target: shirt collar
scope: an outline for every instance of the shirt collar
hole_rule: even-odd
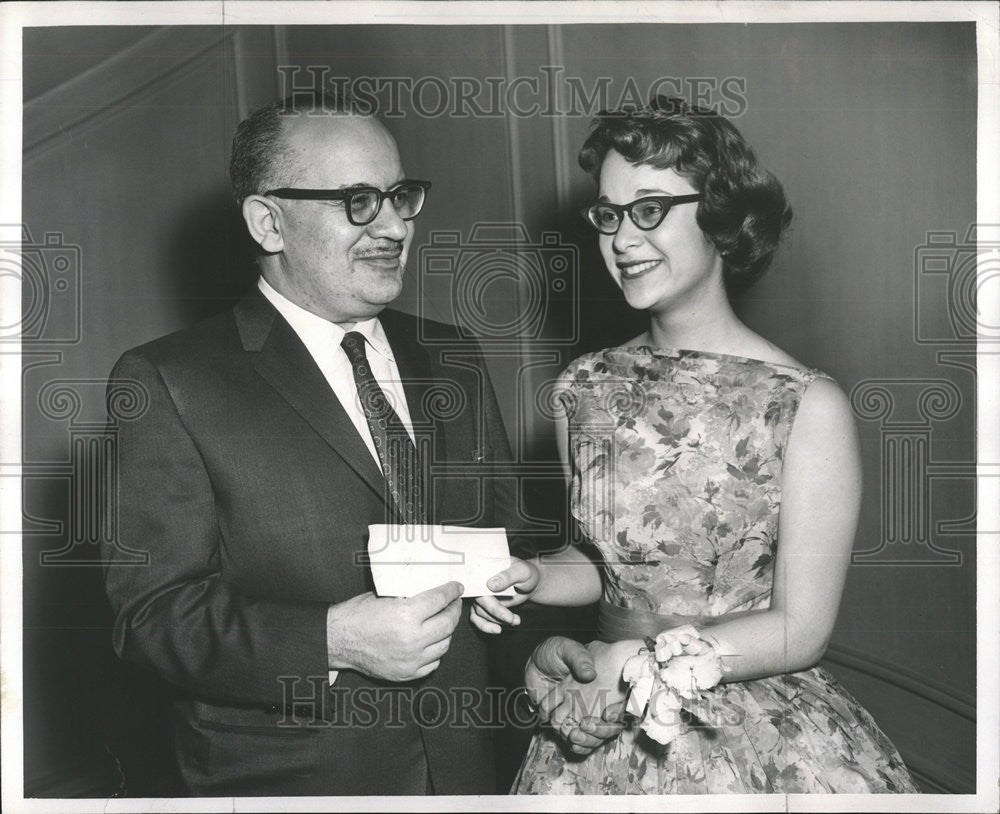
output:
[[[279,312],[308,346],[312,344],[310,340],[314,339],[340,345],[347,330],[295,304],[275,289],[261,276],[258,281],[258,289]],[[380,322],[376,316],[356,323],[352,329],[365,337],[367,346],[388,360],[395,361],[392,351]]]

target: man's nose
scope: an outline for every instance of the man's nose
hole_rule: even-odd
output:
[[[400,241],[407,237],[408,231],[407,223],[400,217],[395,208],[389,200],[384,200],[376,218],[368,225],[368,230],[372,237],[382,237]]]

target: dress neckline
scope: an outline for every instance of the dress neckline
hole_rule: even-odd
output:
[[[812,368],[771,361],[739,355],[713,351],[700,350],[681,348],[670,348],[655,346],[648,344],[625,345],[609,348],[603,352],[633,351],[653,357],[661,357],[676,358],[697,356],[715,359],[722,359],[748,365],[761,365],[798,371],[804,373],[812,372]]]

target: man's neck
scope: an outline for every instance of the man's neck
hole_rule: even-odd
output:
[[[362,325],[376,318],[377,314],[362,318],[347,319],[333,318],[326,314],[321,312],[314,307],[310,307],[310,303],[302,302],[300,297],[296,297],[294,291],[285,290],[280,282],[268,279],[263,273],[258,280],[258,287],[264,295],[270,301],[284,314],[290,311],[294,313],[302,312],[308,316],[302,317],[306,319],[317,318],[335,324],[346,332],[354,330],[358,325]]]

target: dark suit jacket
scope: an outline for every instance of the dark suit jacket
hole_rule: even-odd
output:
[[[107,556],[106,589],[115,613],[114,646],[120,656],[150,667],[175,688],[176,748],[183,780],[192,794],[473,794],[494,793],[484,645],[465,612],[439,669],[422,681],[394,686],[345,670],[332,688],[327,685],[326,607],[372,589],[370,572],[364,563],[368,523],[396,522],[380,470],[295,332],[256,290],[229,312],[126,353],[113,369],[108,403],[122,380],[138,383],[148,396],[148,408],[119,426],[120,486],[117,539]],[[496,476],[510,452],[493,391],[475,343],[454,341],[447,347],[420,342],[420,325],[414,317],[386,310],[380,318],[395,355],[417,434],[429,438],[433,453],[433,522],[485,526],[514,524],[513,481]],[[422,333],[446,341],[459,339],[451,326],[424,322]],[[149,552],[149,565],[126,565],[123,549]]]

